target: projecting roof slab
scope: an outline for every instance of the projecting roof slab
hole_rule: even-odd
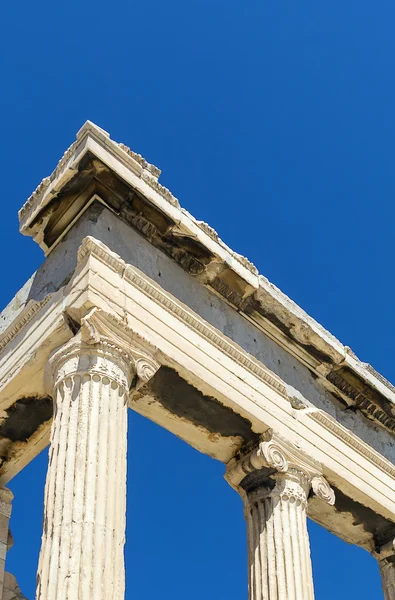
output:
[[[48,256],[93,202],[100,203],[137,230],[150,242],[168,255],[182,267],[292,354],[318,376],[321,382],[344,406],[357,408],[368,419],[391,432],[395,431],[395,417],[394,412],[395,388],[369,365],[360,361],[351,350],[340,342],[263,276],[248,259],[231,250],[210,226],[196,219],[181,207],[179,202],[170,191],[159,183],[160,170],[124,145],[111,140],[107,132],[88,121],[77,134],[77,139],[65,153],[52,174],[44,179],[19,212],[21,233],[34,237]]]

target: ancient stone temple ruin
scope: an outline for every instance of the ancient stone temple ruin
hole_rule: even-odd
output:
[[[395,600],[395,388],[370,366],[359,359],[259,273],[252,263],[226,246],[210,226],[193,218],[159,181],[160,171],[126,146],[112,141],[106,132],[87,121],[51,175],[45,178],[20,211],[20,230],[40,244],[46,260],[0,315],[0,366],[1,528],[0,599],[22,598],[16,582],[5,570],[12,496],[5,485],[49,443],[41,556],[38,567],[37,600],[124,600],[124,545],[125,539],[127,408],[146,416],[197,449],[226,464],[226,480],[243,499],[247,526],[250,600],[314,600],[309,540],[306,524],[307,516],[348,542],[364,548],[380,562],[385,600]]]

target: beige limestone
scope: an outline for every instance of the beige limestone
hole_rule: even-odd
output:
[[[15,577],[11,573],[6,572],[4,578],[4,584],[2,600],[27,600],[25,596],[22,593],[18,585]]]

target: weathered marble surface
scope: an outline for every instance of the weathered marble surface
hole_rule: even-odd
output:
[[[226,476],[227,480],[241,495],[244,501],[247,526],[249,574],[249,600],[314,600],[314,590],[307,523],[307,499],[311,489],[322,500],[331,505],[335,504],[335,495],[322,475],[322,469],[320,465],[312,461],[295,447],[273,434],[268,434],[251,454],[233,460],[228,464]]]
[[[260,361],[283,380],[289,390],[290,395],[301,398],[306,404],[324,410],[395,464],[395,437],[353,411],[346,411],[335,402],[329,391],[322,386],[306,367],[274,340],[258,329],[219,297],[182,269],[173,261],[104,207],[92,207],[81,218],[60,244],[47,258],[45,262],[25,285],[12,302],[0,315],[0,334],[14,320],[29,300],[41,300],[48,294],[60,288],[70,277],[76,267],[78,249],[85,236],[91,235],[110,247],[126,262],[135,266]]]
[[[22,593],[18,585],[15,577],[6,571],[4,579],[4,584],[2,600],[27,600],[25,596]]]
[[[50,177],[45,179],[20,211],[21,232],[36,239],[48,257],[0,316],[0,483],[6,483],[50,442],[51,446],[45,498],[45,522],[39,569],[38,600],[58,600],[67,596],[75,600],[124,600],[123,550],[125,523],[126,414],[128,406],[158,423],[199,450],[227,464],[228,479],[244,498],[249,536],[250,600],[314,600],[306,514],[339,536],[376,554],[395,534],[395,388],[257,272],[256,266],[226,246],[210,226],[193,218],[158,180],[160,171],[124,145],[115,143],[105,131],[87,122]],[[386,554],[378,554],[388,599],[393,600],[393,573]]]
[[[3,591],[5,572],[6,555],[9,548],[12,544],[12,537],[10,534],[9,525],[12,509],[13,492],[7,488],[0,488],[0,598]]]
[[[61,347],[50,358],[55,408],[52,430],[48,472],[46,481],[44,527],[38,574],[37,600],[55,600],[62,598],[85,600],[123,600],[125,591],[124,556],[126,513],[126,465],[128,392],[135,378],[143,376],[147,378],[155,372],[157,364],[138,349],[133,350],[124,338],[118,337],[115,325],[96,318],[94,313],[86,318],[80,333],[76,339]]]

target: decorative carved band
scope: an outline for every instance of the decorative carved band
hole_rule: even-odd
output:
[[[91,254],[96,257],[137,287],[158,304],[163,306],[190,327],[196,331],[219,349],[241,365],[289,401],[295,407],[294,401],[289,399],[285,386],[276,375],[263,366],[246,352],[230,342],[207,323],[197,319],[194,315],[183,306],[174,301],[152,282],[148,281],[139,274],[138,270],[129,265],[116,254],[112,252],[105,246],[91,237],[86,237],[81,244],[78,258],[80,262]],[[360,440],[358,436],[348,430],[327,414],[320,410],[308,411],[308,417],[319,423],[370,461],[377,467],[395,478],[395,468],[391,463]],[[301,409],[309,406],[305,404],[297,407]]]
[[[340,424],[332,417],[328,415],[322,410],[318,410],[309,413],[309,417],[323,426],[328,431],[335,435],[338,439],[347,444],[351,448],[367,459],[375,466],[379,468],[393,478],[395,478],[395,468],[393,464],[365,443],[357,436]]]
[[[12,322],[11,326],[6,329],[3,334],[0,335],[0,354],[5,347],[34,317],[40,310],[44,306],[48,303],[50,296],[48,295],[41,301],[29,301],[26,306],[18,316],[16,320]]]
[[[141,275],[138,270],[125,262],[116,254],[112,252],[105,246],[91,237],[86,237],[83,241],[78,254],[79,263],[89,255],[93,255],[117,272],[127,281],[139,289],[152,300],[164,307],[187,325],[192,328],[220,350],[236,361],[266,384],[286,398],[287,394],[285,386],[276,375],[263,366],[250,355],[231,343],[223,336],[219,335],[216,329],[201,319],[197,319],[193,313],[164,293],[161,288]]]
[[[349,398],[354,402],[356,407],[361,411],[363,415],[369,419],[379,422],[384,427],[393,433],[395,430],[395,418],[383,409],[378,402],[374,402],[369,396],[345,379],[339,371],[331,371],[327,376],[328,380]]]

